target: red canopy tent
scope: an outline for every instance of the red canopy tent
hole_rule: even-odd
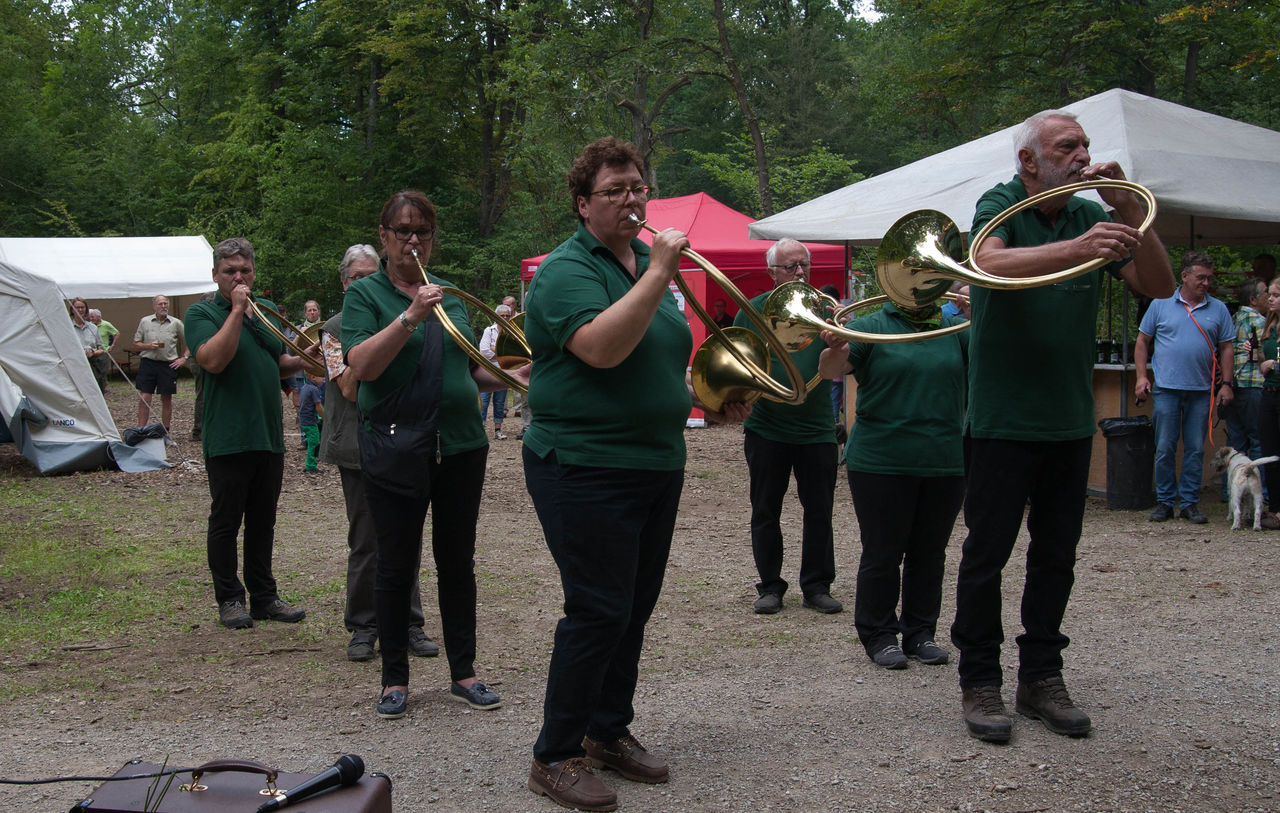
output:
[[[704,193],[649,201],[646,208],[648,223],[657,229],[676,228],[688,235],[692,248],[716,267],[749,298],[772,288],[773,284],[765,265],[765,253],[774,241],[748,239],[748,226],[754,221],[747,215],[730,208]],[[812,259],[810,283],[817,287],[834,284],[842,297],[846,295],[845,248],[838,245],[807,243]],[[681,270],[683,278],[705,309],[711,310],[710,302],[723,299],[730,315],[737,314],[737,305],[690,260],[682,257]],[[532,280],[541,262],[547,254],[521,261],[522,285]],[[705,326],[686,308],[696,350],[707,334]],[[652,234],[643,230],[639,238],[649,244],[652,240]],[[695,410],[691,419],[697,422],[702,414]],[[683,298],[676,290],[677,299]]]

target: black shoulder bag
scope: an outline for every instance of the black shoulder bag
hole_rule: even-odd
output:
[[[411,379],[380,401],[365,415],[361,415],[358,443],[364,475],[380,487],[393,493],[425,500],[430,494],[430,460],[438,458],[439,442],[437,420],[442,391],[443,332],[440,323],[432,316],[423,321],[425,337],[418,365]]]

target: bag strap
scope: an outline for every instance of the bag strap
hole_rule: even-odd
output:
[[[1213,440],[1212,433],[1214,422],[1214,414],[1216,403],[1216,391],[1213,385],[1219,377],[1217,348],[1193,314],[1192,309],[1184,300],[1182,304],[1192,322],[1197,328],[1210,348],[1211,364],[1210,408],[1208,418],[1208,429],[1207,434],[1211,447],[1217,446]]]

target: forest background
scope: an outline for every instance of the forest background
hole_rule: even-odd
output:
[[[584,142],[609,133],[634,141],[643,153],[653,198],[704,192],[757,218],[1109,88],[1122,88],[1280,130],[1280,3],[1237,0],[1058,0],[1052,3],[1020,0],[706,0],[157,0],[0,0],[0,235],[13,236],[205,235],[211,242],[242,234],[257,246],[260,288],[299,312],[302,300],[316,297],[328,314],[342,305],[335,267],[348,244],[375,241],[379,207],[392,191],[422,188],[438,205],[441,234],[431,261],[436,272],[489,301],[519,290],[518,262],[558,245],[575,227],[563,176]],[[1212,248],[1222,271],[1242,270],[1261,247]]]

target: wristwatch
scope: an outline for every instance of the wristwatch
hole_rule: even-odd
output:
[[[398,321],[411,333],[415,330],[417,325],[411,323],[407,315],[407,310],[398,316]]]

